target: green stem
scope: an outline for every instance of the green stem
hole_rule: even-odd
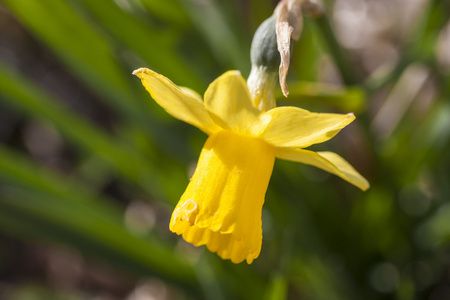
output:
[[[330,22],[328,17],[325,13],[314,19],[319,29],[323,36],[324,40],[333,59],[342,77],[343,82],[347,85],[353,85],[357,83],[355,74],[348,60],[345,55],[343,50],[341,46],[337,40],[335,35],[331,27]]]

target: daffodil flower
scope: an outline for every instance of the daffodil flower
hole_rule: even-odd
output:
[[[230,259],[234,264],[246,260],[249,265],[260,253],[262,241],[262,223],[261,216],[264,199],[273,168],[275,158],[279,158],[312,165],[334,174],[365,191],[369,186],[368,182],[344,159],[332,152],[315,152],[303,149],[309,146],[329,140],[356,117],[352,114],[313,113],[296,107],[278,107],[262,112],[253,104],[245,80],[238,71],[230,71],[217,78],[206,90],[203,102],[199,95],[188,89],[179,87],[163,76],[145,68],[140,68],[133,73],[141,79],[144,86],[158,104],[174,117],[199,128],[209,136],[201,152],[196,170],[172,215],[170,222],[170,230],[182,236],[188,242],[196,246],[205,245],[210,251],[215,252],[223,259]]]

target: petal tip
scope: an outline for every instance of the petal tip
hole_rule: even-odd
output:
[[[360,188],[361,190],[365,192],[366,191],[370,188],[370,185],[368,181],[366,179],[364,183]]]
[[[227,77],[231,76],[236,77],[242,77],[243,79],[242,73],[238,70],[231,70],[226,72],[221,76],[225,76]]]
[[[230,73],[236,75],[240,75],[241,76],[242,75],[240,71],[238,70],[231,70],[227,73]]]
[[[143,72],[144,70],[144,68],[139,68],[135,70],[132,72],[132,75],[138,76],[138,74]]]
[[[346,118],[344,122],[347,124],[351,123],[352,122],[356,119],[356,117],[352,111],[350,114],[349,112],[346,116]]]
[[[132,73],[132,75],[134,75],[140,78],[144,77],[143,76],[143,74],[152,74],[156,73],[147,68],[139,68],[135,70]]]

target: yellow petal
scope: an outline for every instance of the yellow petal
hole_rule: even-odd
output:
[[[253,106],[245,80],[241,75],[239,71],[228,71],[211,83],[204,95],[206,108],[215,122],[223,128],[239,133],[250,135],[254,135],[260,132],[258,125],[260,124],[259,119],[261,113]]]
[[[340,177],[364,191],[368,189],[370,185],[367,180],[356,171],[348,162],[338,155],[332,152],[316,152],[300,149],[278,148],[276,151],[276,157],[287,160],[298,162],[315,166]]]
[[[147,68],[139,68],[132,73],[141,79],[142,83],[146,89],[151,95],[154,100],[170,114],[174,117],[185,122],[195,126],[207,134],[211,134],[220,130],[219,126],[213,122],[206,110],[205,106],[198,94],[186,88],[181,88],[177,86],[167,78]]]
[[[264,130],[260,137],[274,146],[280,147],[304,148],[313,144],[320,143],[329,140],[343,128],[355,119],[353,113],[347,114],[313,113],[306,110],[295,107],[277,107],[265,113],[271,117],[271,120]]]
[[[185,240],[196,246],[205,245],[210,251],[215,252],[224,259],[229,259],[236,264],[245,260],[250,263],[259,255],[262,241],[261,215],[266,191],[272,171],[275,157],[274,149],[260,139],[239,135],[229,131],[221,131],[209,137],[203,149],[195,172],[185,192],[182,196],[173,213],[170,224],[170,230],[182,235]]]
[[[188,94],[193,97],[196,98],[203,103],[203,100],[200,94],[199,94],[195,91],[187,87],[181,86],[178,87],[185,93]]]

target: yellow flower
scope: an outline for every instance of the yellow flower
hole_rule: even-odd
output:
[[[204,95],[204,103],[199,95],[189,89],[178,87],[167,78],[146,68],[140,68],[132,73],[139,77],[147,90],[158,104],[174,117],[197,127],[209,136],[201,152],[196,170],[187,188],[173,212],[170,223],[170,230],[182,236],[187,241],[196,246],[205,245],[210,251],[215,252],[223,259],[230,259],[234,263],[239,263],[245,260],[250,264],[259,255],[262,242],[261,212],[275,157],[312,165],[334,174],[365,191],[369,186],[368,182],[344,159],[332,152],[315,152],[302,149],[313,144],[320,143],[330,139],[344,127],[354,120],[354,114],[336,114],[314,113],[295,107],[277,107],[262,113],[253,105],[245,80],[237,70],[227,72],[211,83]]]

